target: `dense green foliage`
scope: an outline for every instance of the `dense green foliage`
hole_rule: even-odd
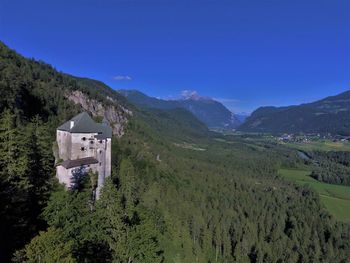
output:
[[[312,152],[310,155],[317,164],[312,173],[311,176],[316,179],[316,180],[333,184],[339,184],[350,185],[350,152]]]
[[[336,96],[326,98],[322,100],[297,106],[283,107],[278,108],[274,107],[263,107],[256,110],[239,129],[242,131],[257,132],[282,133],[297,133],[301,132],[306,133],[330,133],[335,134],[350,135],[350,90]]]
[[[288,180],[290,180],[304,186],[311,188],[319,194],[321,201],[330,213],[338,220],[344,222],[350,222],[350,186],[345,186],[341,185],[331,184],[320,182],[310,176],[311,172],[310,170],[290,169],[279,169],[279,175]]]
[[[17,123],[21,120],[15,117],[8,109],[2,113],[0,120],[0,188],[1,201],[0,232],[2,237],[7,237],[0,240],[1,249],[0,254],[0,258],[6,258],[13,249],[20,246],[43,226],[43,222],[39,217],[42,209],[46,204],[51,188],[53,173],[54,162],[51,148],[52,142],[51,137],[46,128],[38,117],[34,118],[26,125]]]
[[[112,148],[112,177],[107,180],[100,199],[96,201],[91,197],[95,186],[94,174],[90,174],[82,179],[79,187],[67,191],[57,184],[54,177],[54,159],[52,155],[52,145],[56,126],[81,110],[66,99],[65,94],[66,90],[80,90],[105,104],[114,103],[105,96],[118,100],[117,95],[96,92],[102,83],[86,80],[81,80],[59,73],[46,64],[25,59],[1,44],[0,77],[0,153],[1,237],[0,241],[1,259],[7,262],[11,257],[17,262],[59,261],[64,262],[346,262],[350,255],[350,232],[349,225],[337,222],[323,207],[317,194],[310,189],[280,179],[277,174],[278,167],[296,167],[303,164],[294,151],[277,145],[251,140],[209,133],[193,116],[182,110],[161,111],[155,110],[136,112],[126,128],[126,134],[120,139],[114,138]]]
[[[301,165],[294,152],[270,145],[256,145],[237,140],[224,143],[218,143],[211,140],[192,140],[207,151],[195,151],[169,145],[163,138],[168,134],[152,135],[145,133],[149,127],[143,122],[132,123],[133,132],[130,130],[120,143],[120,147],[126,146],[135,155],[134,159],[151,159],[159,171],[157,176],[148,165],[143,168],[144,162],[134,166],[144,169],[142,173],[147,186],[142,199],[146,206],[165,215],[166,231],[163,243],[166,259],[182,262],[231,261],[272,262],[291,262],[328,261],[332,259],[341,262],[348,252],[339,248],[349,246],[347,239],[343,239],[342,244],[338,243],[335,248],[330,240],[339,240],[336,236],[330,238],[329,234],[349,235],[348,226],[335,223],[322,207],[317,196],[312,190],[286,183],[278,179],[276,169],[282,165]],[[157,161],[156,155],[160,156],[161,162]],[[331,252],[334,248],[337,252]]]

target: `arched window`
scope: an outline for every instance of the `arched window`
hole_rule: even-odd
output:
[[[85,147],[81,147],[81,151],[85,151]]]
[[[91,139],[90,144],[94,144],[94,140],[93,142]]]
[[[86,141],[86,137],[82,137],[82,141]]]

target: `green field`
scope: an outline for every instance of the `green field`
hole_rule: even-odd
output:
[[[328,140],[324,140],[320,141],[314,141],[306,143],[286,143],[285,145],[289,147],[301,150],[308,151],[350,151],[350,142],[341,142],[339,141],[335,142]]]
[[[292,180],[300,184],[308,185],[312,188],[319,193],[322,202],[330,213],[336,218],[340,221],[346,222],[350,222],[350,187],[346,186],[336,185],[323,183],[318,181],[314,179],[309,176],[310,171],[304,170],[280,169],[279,174],[283,177],[289,180]]]

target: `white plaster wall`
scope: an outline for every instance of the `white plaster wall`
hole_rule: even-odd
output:
[[[77,167],[67,169],[64,167],[60,165],[61,166],[57,166],[56,169],[57,177],[60,183],[64,184],[67,188],[71,187],[72,183],[72,173]],[[86,173],[87,173],[91,170],[93,172],[98,172],[99,165],[97,164],[93,164],[89,165],[86,165],[79,168],[83,168],[83,172]]]
[[[106,167],[105,176],[107,177],[111,176],[111,139],[109,139],[111,138],[107,139],[106,151],[106,155],[105,166]]]
[[[57,177],[60,183],[65,184],[66,187],[70,187],[71,183],[71,173],[69,176],[69,170],[71,169],[67,169],[60,165],[56,167],[56,169]]]
[[[100,147],[98,149],[98,153],[99,167],[98,186],[96,190],[96,196],[97,200],[100,196],[100,193],[105,181],[105,178],[111,175],[111,139],[106,139],[108,140],[104,140]]]
[[[96,145],[94,135],[95,137],[96,133],[72,133],[72,137],[71,135],[72,140],[71,153],[70,159],[72,160],[77,159],[88,157],[94,157],[96,156],[95,151]],[[89,143],[91,142],[89,139],[94,139],[91,141],[94,143]],[[81,150],[82,147],[84,147],[84,151]],[[83,139],[85,136],[86,140],[84,141]]]
[[[69,132],[57,130],[56,135],[56,140],[58,145],[59,151],[59,158],[63,160],[65,160],[70,159],[71,147],[71,135]]]
[[[101,189],[103,186],[106,177],[111,176],[111,139],[102,140],[98,140],[93,137],[98,134],[95,133],[71,133],[57,130],[57,141],[59,149],[59,157],[64,160],[70,159],[72,160],[89,157],[93,157],[99,160],[97,164],[89,165],[91,166],[86,168],[98,173],[98,186],[96,193],[97,198],[99,197]],[[76,168],[66,169],[61,166],[57,166],[57,176],[61,184],[63,183],[68,187],[72,186],[71,185],[72,170]],[[83,141],[84,136],[87,140]],[[85,149],[82,151],[82,147]]]

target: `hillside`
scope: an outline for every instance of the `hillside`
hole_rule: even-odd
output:
[[[0,49],[0,224],[0,257],[3,262],[65,262],[229,262],[346,262],[350,255],[350,225],[336,221],[321,204],[318,195],[309,188],[296,185],[279,178],[277,172],[281,164],[290,167],[304,164],[297,157],[295,151],[272,144],[259,143],[239,137],[226,137],[220,134],[210,133],[204,125],[183,109],[138,109],[131,106],[101,82],[79,79],[59,72],[45,63],[27,59],[1,44]],[[82,178],[79,189],[64,190],[57,182],[54,169],[55,161],[53,154],[56,127],[75,114],[85,110],[97,119],[107,115],[114,132],[112,144],[112,175],[103,189],[100,200],[95,202],[91,199],[92,175]]]
[[[350,135],[350,91],[348,91],[338,95],[325,98],[325,99],[311,103],[287,107],[263,107],[258,109],[248,118],[244,124],[239,127],[240,131],[255,132],[278,133],[297,133],[301,132],[306,133],[328,133],[335,134]]]
[[[119,92],[123,95],[132,103],[142,108],[170,109],[179,108],[183,108],[189,111],[201,121],[206,124],[208,128],[215,129],[215,128],[222,129],[233,129],[240,125],[241,123],[235,115],[231,112],[222,104],[212,99],[198,96],[190,96],[183,99],[177,100],[164,100],[150,97],[136,90],[120,90]]]

